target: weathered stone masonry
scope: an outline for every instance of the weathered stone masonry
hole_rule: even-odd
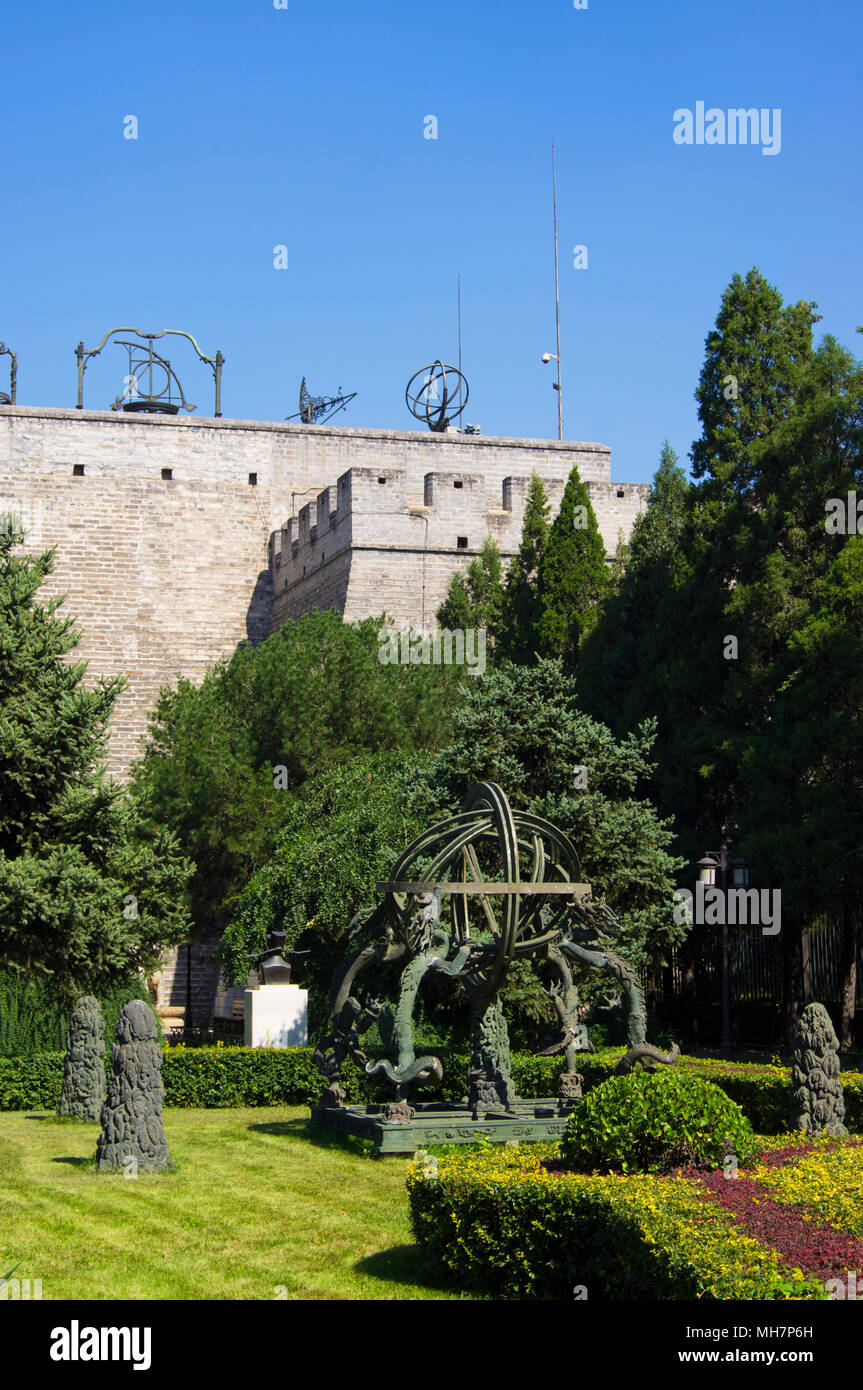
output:
[[[67,595],[63,611],[74,616],[83,636],[77,655],[89,661],[89,679],[123,673],[129,683],[118,703],[112,728],[110,771],[123,778],[136,754],[159,689],[183,676],[199,683],[209,665],[306,610],[336,606],[351,620],[386,610],[403,623],[430,627],[454,569],[465,566],[491,532],[507,556],[518,547],[526,487],[533,469],[542,477],[556,502],[574,461],[588,486],[609,554],[644,504],[646,487],[611,483],[609,449],[596,444],[189,417],[145,416],[120,412],[0,406],[0,509],[22,517],[29,551],[56,548],[55,571],[45,585],[46,595]]]
[[[518,550],[530,475],[494,479],[465,469],[414,475],[406,469],[378,468],[352,468],[284,525],[272,548],[273,624],[274,628],[312,608],[336,607],[352,621],[384,611],[401,625],[431,629],[453,573],[469,564],[489,534],[495,539],[506,562]],[[615,553],[620,529],[628,537],[635,518],[644,505],[646,487],[594,479],[586,483],[609,557]],[[542,476],[554,512],[558,509],[573,458],[543,460]]]

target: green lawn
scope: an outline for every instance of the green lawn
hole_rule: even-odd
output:
[[[430,1282],[410,1230],[405,1185],[407,1158],[373,1159],[326,1138],[312,1141],[305,1135],[307,1108],[280,1107],[232,1110],[165,1110],[165,1129],[177,1172],[128,1178],[97,1173],[93,1163],[98,1127],[55,1122],[51,1115],[21,1112],[0,1114],[0,1276],[20,1261],[15,1278],[42,1279],[42,1299],[250,1299],[422,1300],[467,1297]]]

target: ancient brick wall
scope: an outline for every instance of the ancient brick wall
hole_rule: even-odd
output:
[[[486,476],[466,471],[434,471],[417,478],[404,469],[385,470],[353,467],[292,518],[272,537],[273,629],[313,608],[337,607],[347,619],[356,620],[385,612],[400,624],[429,630],[455,571],[466,568],[489,534],[495,539],[505,562],[518,550],[530,476],[510,476],[490,485]],[[637,515],[646,506],[646,485],[617,484],[605,479],[586,482],[609,559],[614,555],[621,531],[627,540]],[[558,510],[572,460],[545,459],[549,474],[541,474],[553,513]]]
[[[287,616],[316,607],[338,606],[349,618],[380,610],[375,596],[385,593],[401,617],[419,619],[405,601],[405,584],[422,599],[423,569],[429,613],[439,604],[453,569],[467,562],[490,528],[508,550],[521,518],[517,506],[532,470],[561,487],[575,461],[588,484],[610,488],[610,452],[604,445],[253,421],[0,405],[0,511],[16,511],[25,525],[29,550],[56,549],[55,571],[44,587],[45,596],[67,595],[63,611],[75,617],[83,637],[77,654],[89,662],[88,679],[123,673],[128,682],[112,723],[109,768],[122,779],[136,754],[159,689],[182,675],[198,683],[209,666],[245,640],[260,640]],[[272,594],[285,595],[285,575],[270,558],[270,536],[278,530],[274,550],[285,564],[281,526],[312,500],[304,525],[319,536],[307,579],[287,610],[282,597],[273,623]],[[334,562],[326,540],[340,477],[351,472],[364,479],[363,558],[352,571],[350,549]],[[451,485],[462,477],[475,503],[467,550],[456,548],[461,490]],[[443,519],[417,570],[418,537],[425,532],[426,478],[431,478],[432,516]],[[402,495],[383,508],[378,477],[402,480]],[[513,510],[503,507],[504,479],[512,479]],[[346,535],[360,520],[355,508]]]
[[[618,523],[628,530],[646,489],[611,483],[610,451],[602,445],[208,418],[153,416],[106,411],[0,406],[0,512],[16,512],[26,529],[28,550],[56,549],[55,570],[42,589],[43,597],[66,595],[62,612],[74,617],[83,637],[75,656],[89,661],[88,680],[122,674],[128,682],[112,721],[109,770],[122,780],[137,752],[159,690],[182,676],[199,683],[208,668],[244,640],[258,641],[287,618],[314,608],[336,607],[351,619],[386,609],[402,622],[431,624],[454,569],[467,564],[490,530],[507,555],[518,545],[526,487],[533,469],[544,478],[551,496],[557,501],[574,461],[591,489],[608,549],[615,549]],[[192,965],[196,1011],[207,1012],[218,974],[209,942]],[[159,997],[163,1007],[185,1005],[184,955],[166,961]]]

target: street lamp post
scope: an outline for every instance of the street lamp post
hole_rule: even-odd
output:
[[[725,1060],[732,1060],[734,1048],[731,1002],[731,972],[730,945],[728,925],[728,901],[729,879],[735,888],[746,888],[749,883],[749,866],[740,856],[729,862],[729,845],[724,840],[718,852],[707,852],[698,864],[699,880],[706,885],[719,887],[723,895],[722,932],[721,938],[722,952],[722,1017],[721,1050]]]
[[[192,1041],[192,944],[190,939],[187,943],[186,962],[187,966],[186,999],[184,1025],[184,1038],[190,1045]]]

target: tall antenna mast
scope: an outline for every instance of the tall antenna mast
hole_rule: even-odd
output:
[[[552,140],[553,186],[555,270],[556,322],[558,378],[557,384],[558,396],[558,437],[562,442],[563,436],[562,387],[561,344],[560,339],[559,263],[556,179],[555,145]]]
[[[459,273],[458,280],[458,367],[460,374],[462,370],[462,338],[461,315],[461,282]]]

